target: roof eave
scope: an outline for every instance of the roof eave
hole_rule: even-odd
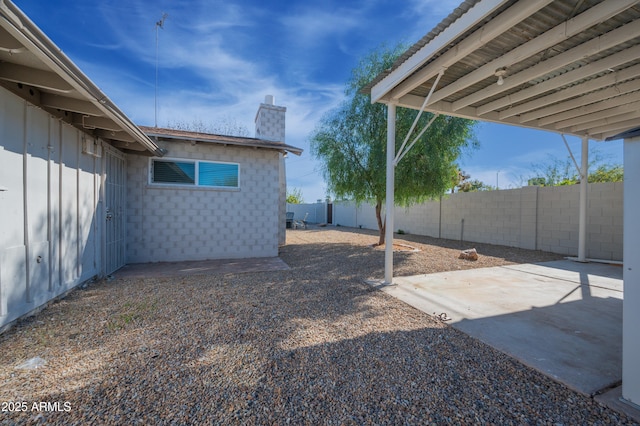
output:
[[[155,132],[148,127],[147,135],[151,137],[155,137],[159,139],[166,139],[187,141],[191,142],[208,143],[223,145],[231,145],[241,147],[258,148],[274,150],[284,152],[289,152],[299,156],[303,153],[303,149],[282,143],[274,143],[269,141],[265,141],[262,144],[259,139],[257,142],[224,140],[215,140],[215,138],[207,139],[183,135],[172,135],[161,132]]]
[[[100,110],[104,115],[112,120],[146,149],[155,155],[163,156],[162,150],[135,125],[71,60],[16,6],[8,0],[0,0],[0,16],[10,25],[7,29],[41,61],[68,83],[83,96]]]

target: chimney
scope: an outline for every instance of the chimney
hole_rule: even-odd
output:
[[[261,103],[257,112],[255,120],[255,138],[285,143],[285,119],[286,107],[276,106],[275,103],[275,99],[273,95],[266,95],[264,103]]]

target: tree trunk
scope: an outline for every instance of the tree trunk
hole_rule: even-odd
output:
[[[380,246],[385,244],[386,217],[383,223],[381,216],[382,205],[382,201],[378,200],[375,207],[376,216],[379,232],[379,241],[376,246]]]

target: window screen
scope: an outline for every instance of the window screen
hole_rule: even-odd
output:
[[[200,162],[198,174],[199,185],[204,186],[233,187],[238,187],[238,164],[216,163]]]
[[[195,185],[195,162],[185,162],[158,160],[153,160],[153,167],[152,182],[155,183],[183,184],[191,185]]]
[[[207,162],[205,161],[187,161],[159,159],[152,159],[151,183],[158,184],[188,185],[193,186],[214,187],[239,188],[239,165],[234,163]]]

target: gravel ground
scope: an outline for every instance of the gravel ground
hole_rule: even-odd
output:
[[[382,276],[384,252],[368,246],[376,241],[375,233],[343,228],[335,229],[290,230],[280,256],[292,269],[287,271],[227,275],[217,274],[168,279],[120,279],[98,282],[75,292],[0,336],[0,400],[3,404],[0,424],[30,423],[71,424],[384,424],[632,424],[629,420],[441,322],[363,283],[364,278]],[[397,275],[404,275],[556,259],[554,254],[475,244],[482,259],[475,263],[456,259],[460,249],[473,245],[402,235],[404,242],[422,250],[416,253],[396,253]],[[15,369],[20,363],[40,356],[47,364],[34,370]],[[26,412],[5,412],[17,406],[8,402],[26,402]]]

